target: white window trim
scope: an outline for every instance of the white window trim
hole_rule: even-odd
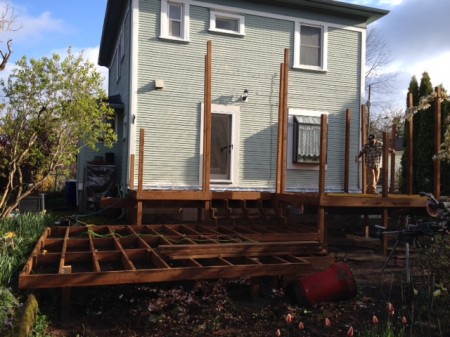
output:
[[[224,12],[214,11],[210,11],[210,26],[209,31],[214,32],[228,34],[233,35],[244,36],[245,34],[245,17],[242,15],[233,14]],[[239,26],[238,31],[227,30],[223,29],[216,28],[216,21],[217,17],[220,17],[233,19],[237,19],[239,23],[238,26]]]
[[[294,61],[293,68],[302,69],[312,70],[317,71],[327,71],[327,60],[328,38],[328,26],[324,24],[319,24],[308,21],[302,21],[295,21],[294,44]],[[318,67],[316,66],[304,65],[300,63],[300,46],[301,40],[300,30],[301,26],[309,26],[313,27],[320,28],[322,32],[321,47],[321,62],[322,66]]]
[[[321,115],[329,115],[329,113],[325,111],[321,111],[304,109],[293,108],[289,108],[288,123],[288,127],[287,156],[286,161],[287,159],[287,169],[298,170],[305,170],[316,171],[320,169],[319,163],[293,163],[293,157],[292,159],[293,149],[293,137],[294,117],[295,115],[304,116],[308,116],[321,117]]]
[[[240,124],[239,120],[240,114],[240,106],[234,106],[211,104],[211,113],[215,113],[228,114],[232,115],[232,143],[233,145],[230,160],[230,179],[211,179],[211,187],[221,187],[225,184],[228,186],[238,185],[239,183],[238,175],[239,165],[239,150],[240,146],[239,142],[240,138]],[[204,136],[203,132],[204,126],[204,103],[201,104],[200,143],[200,151],[199,174],[199,184],[202,184],[203,168],[203,160],[204,156],[203,149]]]
[[[189,14],[190,0],[161,0],[161,10],[160,39],[172,40],[174,41],[189,42],[190,35],[189,32]],[[169,18],[168,14],[169,8],[169,3],[174,3],[183,5],[183,13],[181,29],[181,37],[175,37],[169,35]]]

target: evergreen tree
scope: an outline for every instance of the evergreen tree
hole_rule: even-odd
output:
[[[435,115],[435,105],[440,103],[434,103],[427,109],[418,111],[413,118],[413,193],[418,193],[422,191],[433,192],[435,179],[434,172],[434,163],[433,156],[436,155],[434,146],[435,138],[434,121]],[[424,72],[419,86],[416,78],[412,77],[409,88],[413,98],[413,106],[418,106],[420,98],[428,96],[434,92],[434,90],[428,73]],[[406,125],[403,133],[405,150],[401,160],[401,171],[400,192],[406,193],[408,148],[409,130],[408,124]],[[450,163],[446,162],[441,162],[441,194],[448,194],[450,191]],[[443,138],[448,125],[446,122],[450,113],[450,102],[444,101],[441,107],[441,119],[442,123],[441,132]]]
[[[414,154],[413,159],[415,192],[417,193],[423,191],[429,192],[433,191],[434,175],[434,164],[432,158],[435,153],[434,148],[434,107],[430,106],[428,109],[422,110],[416,113],[414,117],[414,133],[413,140],[414,148],[413,152]],[[433,88],[428,72],[423,72],[419,88],[419,97],[424,97],[433,93]],[[418,101],[413,104],[417,105]]]
[[[441,161],[441,195],[450,195],[450,162],[446,161]],[[450,110],[450,102],[444,101],[441,107],[442,120],[441,127],[441,139],[444,140],[444,136],[446,131],[449,126]],[[441,88],[441,91],[446,90],[443,88]]]
[[[407,193],[408,163],[408,159],[409,153],[408,147],[409,133],[409,125],[410,121],[407,119],[405,123],[405,126],[403,130],[403,145],[404,149],[403,155],[401,159],[401,173],[400,171],[401,177],[399,187],[401,193]],[[412,104],[417,105],[419,101],[420,97],[419,90],[419,85],[417,80],[414,75],[411,79],[408,90],[408,92],[412,94],[413,101]]]

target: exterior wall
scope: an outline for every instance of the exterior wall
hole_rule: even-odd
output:
[[[98,157],[105,159],[106,153],[113,153],[116,167],[116,180],[118,188],[122,191],[126,190],[126,170],[128,163],[124,158],[127,158],[128,149],[128,145],[126,126],[124,122],[127,118],[129,112],[128,105],[129,98],[130,56],[130,37],[131,32],[130,25],[130,15],[128,11],[122,24],[124,37],[123,41],[125,54],[121,61],[121,76],[118,80],[117,65],[118,59],[116,53],[109,68],[109,85],[108,92],[109,96],[120,95],[125,108],[123,112],[120,110],[116,111],[116,116],[115,127],[118,140],[112,148],[108,148],[99,143],[97,151],[87,148],[83,148],[78,157],[77,164],[78,199],[81,207],[84,203],[84,186],[87,163],[92,161]]]
[[[124,192],[126,191],[128,178],[127,174],[129,155],[129,127],[132,120],[132,114],[130,110],[130,81],[131,47],[131,11],[129,8],[122,23],[122,34],[124,34],[123,44],[124,54],[121,59],[116,52],[109,70],[109,96],[120,95],[122,101],[124,105],[124,110],[117,115],[117,133],[118,139],[115,148],[115,159],[117,167],[119,189]],[[120,63],[120,76],[119,78],[117,69],[118,63]]]
[[[361,90],[361,68],[362,30],[345,29],[351,22],[280,8],[266,7],[273,17],[265,17],[255,14],[266,9],[263,5],[245,4],[250,14],[245,14],[245,37],[218,34],[209,32],[209,8],[202,6],[190,5],[190,42],[178,42],[159,39],[160,15],[160,1],[143,0],[139,2],[137,112],[135,133],[137,138],[140,128],[146,128],[144,185],[148,187],[175,188],[191,188],[199,187],[201,104],[203,100],[204,78],[204,58],[208,39],[213,43],[212,100],[214,104],[240,105],[239,180],[233,185],[224,185],[219,188],[242,189],[274,189],[276,173],[279,70],[285,48],[291,48],[291,66],[294,44],[294,17],[334,22],[328,29],[328,71],[322,72],[290,69],[288,108],[325,111],[329,115],[328,140],[329,144],[326,183],[327,189],[342,190],[344,169],[345,110],[352,109],[352,151],[357,152],[359,147],[359,137]],[[287,190],[318,189],[318,170],[295,168],[287,171]],[[350,180],[352,188],[357,188],[357,165],[351,165]],[[243,103],[239,98],[245,88],[249,90],[249,103]],[[155,90],[154,80],[164,80],[163,90]],[[241,3],[229,0],[227,6]],[[134,150],[137,155],[139,144],[137,140]],[[219,1],[209,1],[219,4],[224,3]]]

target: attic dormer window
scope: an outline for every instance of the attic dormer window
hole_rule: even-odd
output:
[[[236,35],[245,35],[245,20],[244,16],[228,13],[223,12],[211,11],[210,14],[210,31],[215,32]]]
[[[172,0],[174,1],[161,0],[161,33],[160,38],[174,40],[189,41],[189,4],[184,0]]]
[[[327,35],[326,30],[327,32],[326,26],[302,23],[297,21],[296,25],[294,55],[294,67],[313,70],[326,70],[327,63],[326,52],[327,46],[326,39]]]

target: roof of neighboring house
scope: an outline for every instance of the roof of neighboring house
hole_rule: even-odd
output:
[[[246,0],[251,2],[312,11],[319,11],[320,13],[355,19],[363,24],[369,24],[389,13],[389,11],[370,7],[345,3],[333,0]],[[100,46],[99,58],[98,63],[103,66],[109,66],[111,62],[115,45],[115,41],[120,29],[120,23],[125,12],[129,1],[121,0],[108,0],[106,9]]]

